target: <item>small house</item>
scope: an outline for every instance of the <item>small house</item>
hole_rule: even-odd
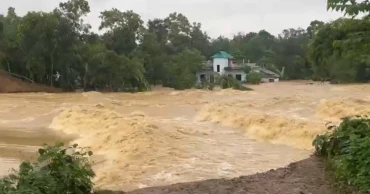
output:
[[[212,60],[204,63],[201,71],[197,72],[197,76],[198,82],[202,82],[202,80],[208,80],[209,82],[213,82],[212,77],[214,77],[214,75],[227,75],[231,76],[240,81],[246,81],[246,73],[244,72],[242,67],[235,64],[234,64],[233,60],[234,58],[229,53],[222,51],[220,51],[211,57]]]
[[[279,75],[275,73],[264,68],[258,66],[254,63],[249,63],[236,64],[233,60],[233,56],[228,53],[224,51],[220,51],[211,57],[211,60],[203,63],[201,71],[196,72],[197,82],[202,83],[200,82],[207,81],[213,83],[216,76],[219,75],[227,75],[232,77],[242,82],[245,82],[247,78],[247,74],[244,71],[244,66],[250,66],[252,71],[261,73],[262,77],[262,82],[275,82],[279,81]]]

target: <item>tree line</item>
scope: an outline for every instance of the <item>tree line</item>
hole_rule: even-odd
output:
[[[331,79],[340,82],[366,82],[370,80],[369,63],[369,25],[368,16],[361,19],[340,19],[327,23],[320,21],[312,21],[307,28],[285,29],[277,37],[264,30],[257,32],[239,33],[230,38],[222,36],[214,39],[210,38],[202,28],[202,24],[195,22],[191,23],[186,16],[180,13],[171,13],[167,18],[157,18],[144,22],[138,14],[130,10],[122,11],[115,8],[101,12],[100,16],[101,22],[99,29],[105,31],[101,35],[91,31],[91,25],[85,22],[82,18],[91,11],[87,0],[70,0],[63,2],[51,12],[29,12],[23,16],[18,16],[14,8],[10,7],[6,15],[0,15],[0,69],[25,77],[38,83],[59,87],[72,90],[78,88],[95,88],[117,90],[134,89],[138,91],[148,90],[151,85],[160,84],[178,89],[184,89],[193,87],[195,83],[195,72],[201,68],[201,63],[220,50],[231,53],[237,62],[248,61],[257,63],[262,66],[283,75],[282,79]],[[340,9],[352,15],[369,11],[360,7],[365,5],[360,3],[353,8],[346,9],[342,5],[350,2],[346,0],[329,0],[328,4],[331,8]]]

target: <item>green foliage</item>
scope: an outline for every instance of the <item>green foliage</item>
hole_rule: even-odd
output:
[[[314,36],[314,40],[310,46],[309,58],[313,65],[314,77],[322,79],[335,79],[335,82],[368,82],[370,78],[367,73],[366,69],[370,68],[370,37],[370,24],[369,18],[370,10],[368,1],[336,0],[328,0],[328,9],[339,11],[343,11],[347,15],[354,17],[351,19],[345,19],[341,18],[335,21],[322,25]],[[353,18],[361,13],[366,15],[361,19],[355,19]]]
[[[213,83],[208,82],[208,80],[203,80],[202,82],[195,85],[194,88],[197,89],[203,89],[214,90],[215,84]]]
[[[213,83],[209,83],[207,89],[210,90],[214,90],[215,86],[215,84]]]
[[[309,58],[313,65],[314,77],[323,78],[330,78],[345,83],[358,81],[365,82],[370,79],[364,74],[358,72],[366,72],[366,68],[370,66],[367,62],[369,58],[370,40],[366,34],[366,33],[370,32],[369,21],[345,19],[339,19],[321,27],[319,31],[317,32],[313,41],[310,45],[310,49]]]
[[[260,84],[262,79],[262,75],[260,73],[256,72],[252,72],[248,74],[247,77],[247,82],[251,84]]]
[[[358,1],[352,0],[328,0],[327,3],[328,9],[330,9],[338,11],[343,11],[347,14],[351,16],[356,16],[361,13],[369,14],[370,12],[370,2],[367,0]]]
[[[356,75],[356,70],[354,67],[357,65],[352,62],[354,61],[345,58],[343,59],[337,57],[337,56],[334,55],[330,57],[327,62],[330,67],[330,76],[332,80],[333,81],[337,81],[343,83],[351,83],[355,81]]]
[[[168,76],[172,76],[168,79],[173,83],[173,88],[177,90],[181,90],[188,89],[192,88],[195,84],[196,80],[196,71],[199,70],[204,58],[199,51],[195,50],[184,50],[184,51],[177,55],[173,57],[172,62],[169,66],[170,72],[169,70]]]
[[[253,89],[243,86],[241,82],[230,76],[225,75],[221,75],[218,79],[217,81],[217,85],[218,85],[223,89],[231,88],[236,90],[249,91]]]
[[[204,89],[205,87],[206,86],[201,83],[199,85],[199,83],[195,85],[194,88],[197,89]]]
[[[246,65],[242,67],[244,68],[243,69],[244,73],[249,74],[251,71],[252,70],[250,66]]]
[[[181,90],[190,89],[194,84],[196,80],[196,76],[191,74],[192,73],[185,72],[184,73],[180,73],[175,76],[173,83],[173,88],[176,90]]]
[[[313,143],[316,149],[316,153],[326,158],[333,170],[336,178],[339,182],[345,185],[353,186],[366,193],[370,191],[370,176],[369,172],[370,166],[370,119],[361,117],[356,118],[345,118],[339,126],[329,126],[330,131],[326,134],[318,136]]]
[[[32,80],[37,83],[45,84],[72,90],[82,87],[86,90],[95,89],[109,89],[113,91],[125,91],[130,88],[134,91],[142,91],[150,89],[149,84],[161,84],[179,89],[185,89],[193,86],[195,78],[192,74],[199,65],[213,54],[222,50],[233,54],[238,63],[246,62],[257,63],[274,72],[279,72],[283,79],[306,79],[312,77],[329,79],[334,78],[341,82],[369,82],[370,76],[367,70],[370,64],[370,24],[367,16],[361,20],[348,20],[342,19],[326,24],[320,21],[312,21],[306,29],[285,29],[276,37],[264,30],[258,32],[240,33],[230,39],[222,36],[212,40],[203,29],[200,23],[189,21],[187,17],[180,13],[171,13],[167,17],[150,20],[145,24],[140,15],[130,10],[124,11],[113,8],[109,10],[102,11],[100,15],[101,23],[100,28],[106,31],[101,35],[91,32],[91,25],[82,20],[91,10],[87,0],[70,0],[62,3],[51,12],[29,12],[21,17],[17,15],[14,8],[9,7],[7,15],[0,17],[0,68]],[[355,3],[350,5],[348,0],[327,0],[331,7],[343,7],[343,3],[347,3],[344,10],[351,14],[363,11],[368,13],[367,1]],[[196,55],[185,57],[184,52],[198,50]],[[202,55],[202,62],[194,66],[194,59],[199,59]],[[332,61],[350,61],[350,63],[337,63],[333,64]],[[250,68],[246,67],[245,72],[250,72]],[[61,77],[56,79],[57,72]],[[179,56],[183,56],[180,61]]]
[[[91,193],[93,186],[91,179],[95,176],[88,161],[88,156],[92,155],[92,151],[85,152],[76,145],[65,148],[62,143],[54,146],[46,146],[38,151],[39,155],[36,163],[24,162],[20,165],[19,170],[8,176],[0,179],[0,192],[6,194],[26,194],[30,193],[37,194],[57,194],[74,193],[87,194]],[[75,149],[80,149],[70,155],[66,152]]]

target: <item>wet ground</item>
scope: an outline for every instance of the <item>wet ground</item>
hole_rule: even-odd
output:
[[[322,161],[314,156],[296,163],[293,163],[286,167],[262,173],[230,179],[217,179],[179,184],[168,186],[148,188],[136,190],[131,192],[127,192],[127,194],[202,194],[206,193],[213,194],[259,194],[263,193],[270,194],[332,194],[337,193],[337,189],[333,185],[329,176],[325,174],[325,168]],[[123,194],[126,192],[101,191],[96,194]],[[352,192],[344,192],[349,194]]]

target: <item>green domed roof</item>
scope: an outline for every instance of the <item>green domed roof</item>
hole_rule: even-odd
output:
[[[228,53],[224,51],[221,51],[217,53],[210,58],[218,58],[229,59],[233,59],[234,57]]]

